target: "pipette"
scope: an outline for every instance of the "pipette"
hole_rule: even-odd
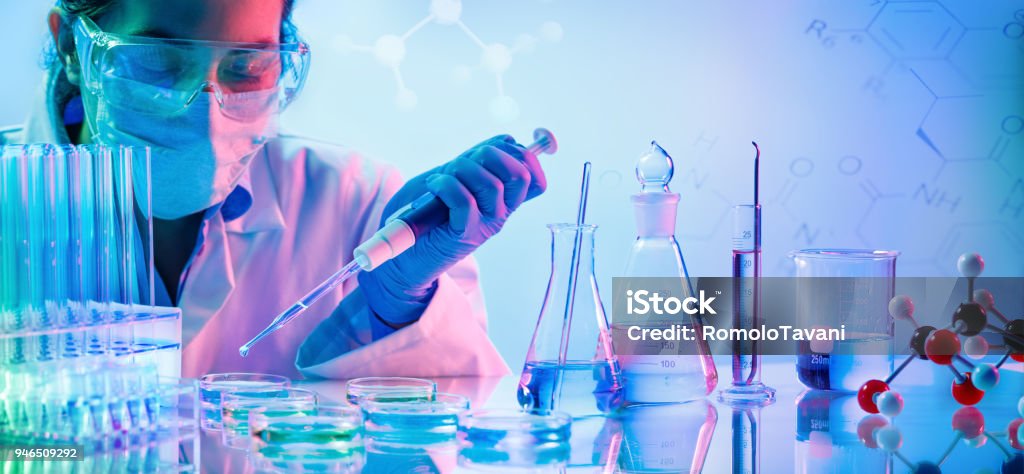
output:
[[[253,346],[267,336],[275,332],[300,315],[310,306],[344,282],[361,271],[371,271],[380,265],[402,253],[414,245],[417,238],[447,221],[449,209],[436,196],[428,192],[394,213],[387,219],[384,226],[353,251],[353,260],[348,263],[278,316],[263,330],[251,340],[239,348],[240,356],[245,357]],[[536,156],[557,153],[557,143],[553,134],[547,129],[539,128],[533,131],[534,143],[527,147],[527,151]]]

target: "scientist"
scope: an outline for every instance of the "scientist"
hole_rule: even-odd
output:
[[[158,304],[179,306],[183,313],[183,375],[193,377],[212,372],[242,371],[341,378],[371,375],[504,375],[509,369],[488,338],[485,308],[471,252],[499,231],[517,206],[545,191],[545,178],[536,158],[507,135],[480,142],[456,158],[403,184],[396,171],[344,148],[276,132],[277,115],[300,91],[311,58],[289,19],[294,0],[59,0],[47,19],[55,46],[38,102],[24,126],[0,131],[0,143],[93,143],[149,146],[152,150],[152,212]],[[429,190],[450,208],[449,222],[421,237],[413,248],[313,305],[307,314],[259,344],[245,360],[236,350],[283,310],[351,259],[353,248],[378,229],[381,219]]]

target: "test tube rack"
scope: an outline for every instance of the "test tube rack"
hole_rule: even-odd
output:
[[[0,147],[0,444],[79,445],[97,472],[162,470],[182,467],[179,451],[198,452],[198,387],[195,380],[180,379],[181,351],[181,310],[154,306],[149,150],[145,148],[37,144]]]

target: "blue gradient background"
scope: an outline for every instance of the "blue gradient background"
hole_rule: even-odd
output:
[[[725,275],[729,270],[729,206],[751,200],[752,138],[761,143],[766,274],[786,275],[790,270],[785,254],[793,249],[824,246],[898,249],[900,276],[955,275],[955,257],[968,250],[984,254],[988,276],[1024,276],[1024,3],[1007,1],[882,2],[877,0],[756,2],[598,1],[586,0],[468,1],[460,20],[486,43],[537,44],[515,54],[502,80],[505,93],[519,105],[519,116],[502,121],[488,109],[498,91],[495,77],[481,66],[481,50],[459,27],[427,23],[408,40],[400,75],[418,100],[412,108],[395,103],[397,85],[392,71],[352,45],[372,45],[382,34],[402,34],[429,14],[429,0],[299,0],[294,19],[314,49],[313,68],[303,97],[287,112],[285,124],[293,131],[345,144],[413,175],[446,160],[487,136],[508,131],[525,142],[536,125],[551,128],[560,139],[560,153],[545,160],[550,192],[522,208],[499,237],[478,252],[495,342],[513,368],[523,359],[548,276],[548,235],[543,223],[574,220],[580,169],[586,159],[595,163],[589,221],[598,225],[597,272],[605,289],[621,270],[635,229],[628,196],[639,188],[633,178],[633,162],[655,138],[676,158],[677,173],[671,189],[682,194],[677,233],[692,275]],[[38,83],[48,1],[7,2],[0,18],[0,37],[7,46],[0,123],[19,123],[24,117]],[[563,33],[559,42],[541,34],[546,22],[556,22]]]

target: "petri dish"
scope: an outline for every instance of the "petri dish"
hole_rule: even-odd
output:
[[[361,399],[369,395],[387,393],[402,393],[409,397],[409,401],[416,400],[430,400],[436,392],[436,383],[426,379],[403,377],[365,377],[350,380],[346,386],[346,396],[349,403],[359,405]]]
[[[200,414],[201,427],[206,430],[221,430],[221,394],[226,391],[233,391],[241,389],[270,388],[288,387],[291,381],[286,377],[271,374],[249,373],[223,373],[219,374],[208,374],[201,377],[199,382]]]
[[[248,423],[250,410],[263,407],[270,407],[282,410],[293,410],[311,409],[315,407],[317,402],[317,395],[312,391],[301,389],[283,387],[281,388],[245,389],[222,393],[222,441],[226,446],[243,449],[249,446],[249,430]]]
[[[362,397],[359,405],[363,412],[365,434],[377,443],[381,442],[416,445],[444,443],[454,441],[458,425],[458,415],[469,410],[471,401],[465,396],[447,393],[435,393],[432,399],[417,398],[421,392],[384,392]]]
[[[286,458],[307,456],[314,459],[330,453],[344,454],[352,449],[356,440],[361,451],[362,413],[358,407],[339,404],[322,404],[317,405],[314,411],[300,414],[283,414],[261,408],[250,415],[250,424],[249,429],[255,451],[265,450],[278,456]]]
[[[522,447],[555,445],[568,442],[571,432],[572,417],[568,414],[560,412],[549,412],[544,414],[507,410],[477,410],[464,413],[458,416],[458,439],[461,446],[480,448],[509,449]]]
[[[362,440],[362,411],[358,408],[345,405],[320,404],[315,409],[298,413],[288,413],[270,408],[254,409],[249,415],[249,428],[253,456],[259,468],[272,471],[358,472],[364,461],[365,452]]]

